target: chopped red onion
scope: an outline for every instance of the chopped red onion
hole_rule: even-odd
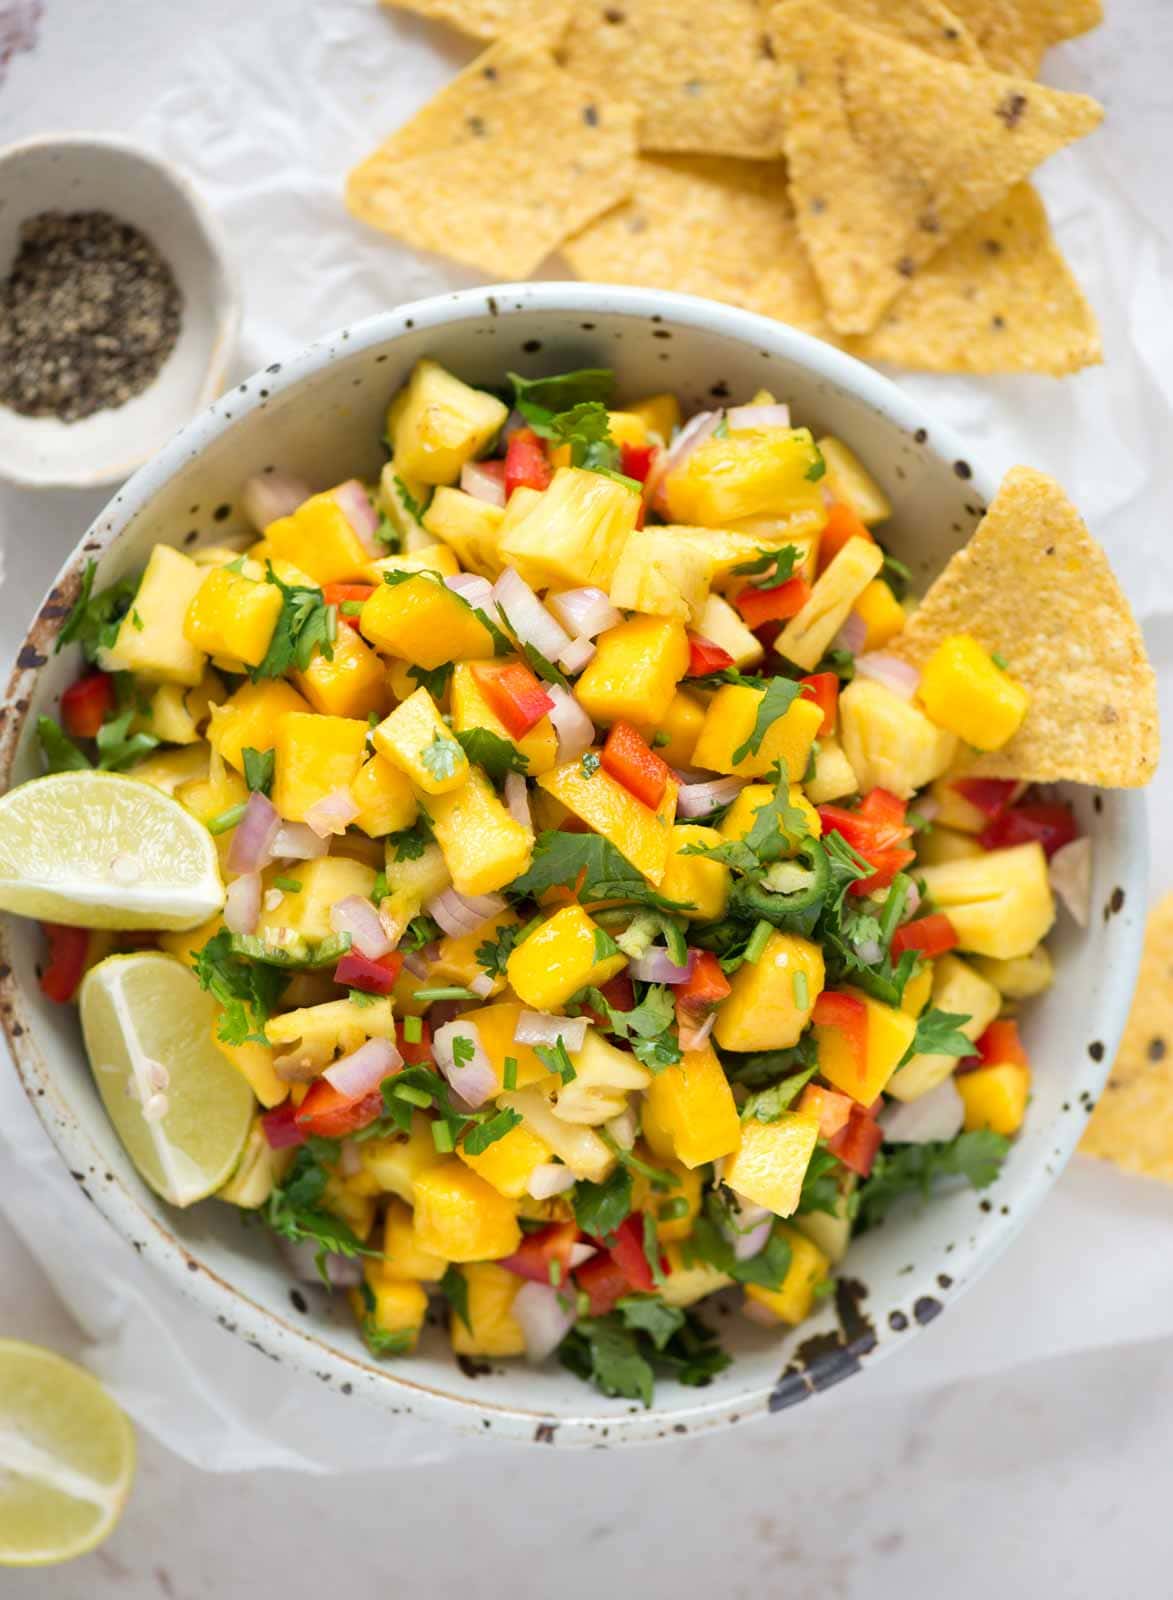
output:
[[[598,1247],[582,1242],[576,1242],[571,1246],[568,1257],[569,1268],[573,1271],[598,1254]]]
[[[499,468],[502,463],[467,462],[462,469],[460,479],[460,489],[472,497],[501,508],[505,506],[505,490],[502,472],[488,470],[491,464]]]
[[[662,983],[673,985],[685,982],[691,974],[696,959],[695,952],[690,951],[688,962],[682,966],[675,964],[666,950],[654,947],[643,956],[630,962],[627,970],[630,976],[649,983]]]
[[[758,1254],[765,1246],[770,1236],[774,1218],[768,1214],[765,1219],[759,1222],[748,1231],[735,1233],[732,1243],[735,1258],[740,1261],[745,1261]]]
[[[964,1121],[964,1103],[951,1075],[933,1089],[914,1100],[905,1103],[895,1102],[886,1107],[880,1117],[885,1143],[918,1144],[952,1139],[961,1131]]]
[[[677,815],[686,819],[706,816],[715,810],[732,802],[745,786],[746,780],[733,776],[696,783],[689,783],[680,788],[677,797]]]
[[[882,944],[877,939],[864,939],[854,946],[859,957],[867,966],[875,966],[882,958],[884,953]]]
[[[541,1200],[551,1198],[572,1188],[576,1181],[573,1171],[568,1167],[559,1163],[541,1163],[533,1169],[527,1181],[527,1190],[531,1197]]]
[[[622,613],[613,605],[605,592],[593,586],[584,586],[548,596],[549,607],[569,634],[579,638],[591,639],[622,621]]]
[[[328,840],[315,833],[305,822],[282,822],[272,842],[271,854],[274,859],[307,860],[320,858],[328,852]]]
[[[443,580],[444,586],[456,593],[475,609],[487,609],[492,617],[496,615],[492,608],[492,586],[486,578],[476,574],[463,572],[453,575],[444,575]]]
[[[471,1109],[477,1109],[498,1092],[499,1085],[496,1073],[484,1049],[475,1023],[459,1019],[445,1023],[433,1031],[433,1053],[437,1066],[452,1088]],[[457,1063],[454,1042],[459,1038],[472,1046],[471,1058]]]
[[[423,951],[404,953],[404,966],[406,970],[419,979],[426,980],[428,974],[429,964],[423,957]]]
[[[350,479],[329,492],[327,498],[332,499],[346,517],[352,529],[366,550],[374,557],[382,552],[376,534],[379,523],[379,518],[363,485],[356,479]]]
[[[730,431],[743,431],[773,429],[787,429],[791,427],[790,407],[786,404],[743,405],[730,409],[727,414]]]
[[[880,683],[902,699],[911,700],[920,684],[920,673],[918,669],[900,658],[887,652],[870,652],[855,656],[855,670],[857,674]]]
[[[739,1207],[729,1211],[723,1230],[733,1246],[735,1257],[743,1261],[759,1253],[767,1241],[775,1220],[774,1215],[768,1208],[741,1198]]]
[[[513,819],[525,828],[532,829],[532,817],[526,780],[521,773],[511,772],[505,777],[504,788],[504,796],[506,805]]]
[[[922,897],[920,889],[916,881],[913,879],[909,881],[904,910],[904,916],[906,920],[913,919],[920,907]]]
[[[659,492],[666,475],[680,467],[690,454],[716,430],[723,415],[722,411],[696,413],[682,428],[670,446],[659,454],[644,485],[644,499],[662,509]]]
[[[699,1026],[694,1027],[686,1026],[683,1021],[678,1026],[678,1035],[680,1047],[684,1051],[695,1051],[703,1048],[711,1035],[716,1019],[716,1009],[710,1009]]]
[[[281,818],[268,797],[259,791],[254,791],[250,795],[243,815],[233,834],[227,857],[227,870],[238,873],[251,873],[259,871],[271,858],[273,842],[281,826]]]
[[[307,808],[304,820],[310,829],[322,839],[327,839],[331,836],[344,834],[348,826],[359,814],[359,809],[348,787],[337,787]]]
[[[577,1052],[583,1048],[588,1022],[585,1017],[569,1018],[532,1010],[522,1010],[519,1014],[513,1039],[518,1044],[554,1046],[560,1036],[568,1052]]]
[[[483,924],[506,909],[506,902],[502,896],[496,894],[474,897],[463,896],[450,886],[426,905],[426,909],[447,935],[459,937],[476,932]]]
[[[323,1076],[341,1094],[350,1099],[358,1099],[376,1090],[383,1079],[398,1071],[403,1065],[403,1059],[394,1043],[389,1038],[372,1038],[356,1050],[325,1069]]]
[[[575,638],[558,658],[558,663],[567,675],[576,676],[583,670],[596,653],[596,645],[592,640],[585,638]]]
[[[589,749],[594,740],[594,726],[588,714],[574,697],[557,684],[550,684],[545,686],[547,695],[555,704],[548,714],[557,734],[557,754],[560,764],[575,760]]]
[[[514,1297],[511,1308],[512,1314],[524,1332],[526,1359],[532,1363],[540,1363],[555,1351],[576,1321],[575,1296],[570,1286],[562,1290],[534,1281],[526,1281]]]
[[[310,1237],[295,1243],[280,1239],[279,1250],[297,1281],[304,1284],[321,1286],[321,1275],[316,1264],[319,1250],[318,1242]],[[355,1288],[362,1280],[363,1270],[361,1262],[335,1253],[328,1253],[323,1257],[326,1275],[332,1288]]]
[[[483,972],[469,980],[468,988],[480,998],[488,998],[493,992],[494,979],[488,974]]]
[[[277,473],[255,475],[247,480],[241,493],[241,504],[245,514],[256,530],[262,533],[270,523],[290,514],[314,493],[309,485],[294,477]]]
[[[235,878],[227,887],[224,909],[224,921],[230,932],[238,934],[251,934],[255,930],[261,910],[262,882],[259,872],[252,871]]]
[[[1090,837],[1081,837],[1059,848],[1049,860],[1048,873],[1052,888],[1081,928],[1087,928],[1090,911],[1092,854]]]
[[[857,612],[851,611],[833,641],[833,648],[845,650],[854,655],[862,650],[867,638],[867,624]]]
[[[370,900],[358,895],[351,895],[332,905],[329,915],[331,928],[336,932],[350,934],[353,948],[368,960],[375,961],[388,954],[394,945],[384,929],[376,908]]]
[[[467,1003],[460,1000],[444,1000],[432,1002],[428,1009],[428,1021],[433,1028],[438,1028],[446,1025],[454,1021],[461,1016]]]
[[[497,606],[507,617],[510,629],[519,640],[532,645],[550,660],[556,660],[571,643],[570,637],[544,606],[534,591],[513,568],[507,567],[493,586],[492,595]]]

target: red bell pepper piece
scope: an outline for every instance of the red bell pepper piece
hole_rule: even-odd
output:
[[[499,719],[513,740],[523,738],[554,708],[554,702],[533,672],[519,661],[500,665],[473,663],[472,673],[490,708]]]
[[[733,666],[733,657],[724,649],[703,636],[691,633],[688,635],[689,659],[688,676],[695,677],[723,671]]]
[[[403,967],[403,955],[396,950],[376,960],[367,958],[352,949],[341,957],[334,972],[334,980],[337,984],[384,996],[391,992]]]
[[[659,449],[654,443],[640,445],[627,443],[622,443],[620,447],[620,470],[622,474],[641,483],[645,483]]]
[[[66,925],[42,923],[42,929],[49,946],[48,960],[40,976],[40,987],[46,997],[58,1003],[65,1003],[72,1000],[84,974],[89,945],[89,930]]]
[[[873,789],[855,812],[833,804],[819,807],[824,833],[837,832],[873,869],[871,874],[856,879],[850,887],[853,894],[866,894],[887,886],[914,858],[914,852],[902,847],[914,831],[904,823],[905,803],[883,789]]]
[[[844,1036],[853,1056],[858,1076],[862,1079],[866,1073],[868,1034],[868,1020],[866,1007],[860,998],[840,991],[824,990],[819,995],[812,1010],[812,1021],[815,1025],[835,1028]]]
[[[767,623],[789,619],[800,611],[810,597],[811,587],[803,576],[796,576],[773,588],[761,589],[750,586],[742,590],[736,597],[734,603],[749,629],[756,629]]]
[[[865,796],[859,808],[859,814],[878,825],[893,830],[893,838],[902,840],[910,836],[912,831],[906,824],[907,803],[884,788],[876,787]]]
[[[986,779],[978,778],[960,778],[952,781],[951,787],[969,803],[989,818],[997,818],[1009,806],[1019,783],[1015,780]]]
[[[357,632],[359,628],[360,617],[356,614],[349,614],[341,608],[347,603],[363,604],[375,590],[370,584],[334,582],[323,585],[323,597],[326,604],[338,607],[339,620],[345,623]]]
[[[500,1266],[530,1280],[559,1287],[568,1283],[570,1272],[570,1256],[572,1247],[579,1240],[579,1229],[574,1221],[565,1221],[551,1224],[524,1237],[517,1251],[497,1262]]]
[[[638,731],[630,723],[619,721],[612,725],[602,748],[601,763],[605,771],[638,799],[653,810],[660,804],[672,771],[661,757],[653,751]]]
[[[61,702],[62,721],[67,732],[75,738],[95,738],[107,714],[114,709],[115,697],[112,676],[100,671],[93,671],[80,678],[64,692]]]
[[[1078,838],[1078,829],[1072,813],[1066,806],[1058,803],[1037,802],[1014,807],[995,818],[979,835],[979,841],[986,850],[996,850],[1038,841],[1049,859],[1058,849]]]
[[[600,1251],[598,1255],[587,1261],[574,1272],[576,1286],[588,1295],[590,1315],[603,1316],[613,1310],[617,1301],[630,1292],[630,1285],[624,1272],[608,1252]]]
[[[406,1065],[432,1067],[434,1062],[431,1027],[426,1020],[420,1019],[420,1038],[416,1041],[410,1041],[405,1037],[402,1019],[396,1023],[396,1046]]]
[[[818,1119],[820,1136],[825,1139],[831,1139],[847,1126],[855,1103],[848,1096],[816,1084],[808,1084],[804,1089],[797,1105],[798,1114]]]
[[[957,932],[948,917],[942,913],[935,913],[900,926],[894,931],[890,946],[892,956],[898,959],[906,950],[914,950],[926,958],[934,958],[956,947],[959,942]]]
[[[627,1216],[617,1229],[608,1248],[611,1258],[623,1273],[631,1290],[648,1293],[652,1292],[655,1286],[652,1268],[644,1252],[643,1239],[643,1217],[641,1213],[633,1212]]]
[[[506,499],[520,486],[540,490],[547,488],[552,478],[552,469],[542,442],[532,428],[517,429],[510,437],[507,446],[504,467],[504,480]]]
[[[357,1097],[345,1096],[324,1077],[318,1077],[313,1083],[294,1116],[295,1125],[309,1135],[331,1138],[342,1138],[368,1125],[381,1114],[383,1107],[382,1095],[377,1087]]]
[[[993,1021],[975,1043],[981,1065],[986,1066],[1011,1063],[1029,1069],[1031,1062],[1019,1036],[1017,1023],[1011,1019]]]
[[[820,575],[851,538],[858,537],[874,542],[871,533],[855,512],[843,502],[834,501],[828,508],[828,520],[819,537],[818,570]]]
[[[635,998],[632,980],[628,973],[622,971],[601,986],[600,993],[612,1008],[618,1011],[629,1011],[635,1008]]]
[[[286,1100],[276,1107],[264,1113],[261,1118],[261,1125],[269,1146],[275,1150],[302,1144],[308,1136],[307,1130],[299,1126],[296,1120],[297,1108],[291,1100]]]
[[[828,1148],[845,1166],[865,1179],[870,1173],[883,1138],[883,1132],[878,1122],[861,1107],[853,1105],[848,1123],[843,1129],[828,1141]]]
[[[722,969],[716,955],[708,951],[694,950],[692,970],[688,978],[674,988],[677,1004],[692,1012],[709,1010],[727,997],[731,990],[730,981]]]
[[[817,704],[823,712],[823,721],[816,736],[822,738],[833,734],[836,726],[840,682],[838,676],[831,671],[807,676],[800,680],[803,693]]]

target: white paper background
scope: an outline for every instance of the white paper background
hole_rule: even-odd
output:
[[[48,0],[38,48],[14,59],[0,91],[0,140],[71,127],[126,131],[185,166],[228,226],[246,293],[240,375],[283,355],[326,329],[416,296],[476,281],[469,272],[378,238],[349,219],[340,201],[343,172],[435,90],[472,52],[454,36],[360,0],[202,0],[198,8],[148,0]],[[973,442],[973,453],[998,470],[1023,461],[1051,472],[1066,485],[1111,553],[1145,626],[1168,713],[1173,675],[1173,564],[1165,531],[1173,504],[1173,207],[1169,207],[1173,109],[1165,67],[1173,57],[1173,8],[1164,0],[1117,0],[1109,28],[1049,58],[1050,81],[1096,94],[1109,108],[1106,129],[1049,165],[1040,181],[1061,240],[1103,322],[1107,364],[1072,380],[902,378]],[[220,1471],[267,1466],[326,1471],[440,1458],[458,1443],[349,1406],[343,1432],[334,1398],[257,1359],[166,1288],[101,1221],[66,1178],[10,1073],[0,1076],[0,1206],[91,1338],[88,1357],[141,1425],[195,1465]],[[1026,1234],[948,1318],[866,1379],[869,1395],[931,1386],[1085,1348],[1148,1340],[1173,1333],[1173,1194],[1077,1159]],[[0,491],[0,523],[9,574],[0,596],[0,644],[9,652],[53,571],[105,496]],[[1169,779],[1163,770],[1152,794],[1156,893],[1169,888]]]

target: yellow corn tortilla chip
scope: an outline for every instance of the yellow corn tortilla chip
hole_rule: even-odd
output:
[[[791,0],[770,13],[775,51],[783,66],[784,144],[799,231],[826,300],[830,325],[842,333],[869,333],[894,298],[925,262],[1048,156],[1098,125],[1103,112],[1094,100],[936,58],[872,30],[859,28],[813,0]]]
[[[562,31],[573,0],[380,0],[389,9],[406,10],[426,18],[443,22],[477,39],[488,41],[513,33],[533,44],[552,45]]]
[[[1053,45],[1086,32],[1103,21],[1102,0],[950,0],[951,5],[976,39],[988,66],[993,70],[1030,77],[1037,74],[1043,55]]]
[[[926,264],[888,309],[873,333],[844,340],[845,348],[865,360],[937,372],[1070,374],[1103,359],[1097,320],[1055,243],[1041,198],[1024,182],[962,232]]]
[[[1082,1153],[1113,1162],[1127,1172],[1173,1183],[1173,895],[1166,896],[1150,913],[1136,992],[1131,1011],[1108,1082],[1092,1116],[1079,1147]]]
[[[952,9],[941,0],[827,0],[833,9],[850,21],[902,40],[940,58],[976,66],[987,65],[974,36]]]
[[[889,649],[920,667],[940,642],[949,635],[968,634],[1006,661],[1008,672],[1029,691],[1029,707],[1019,731],[1002,749],[981,756],[966,773],[1034,781],[1066,780],[1108,787],[1137,787],[1151,779],[1159,753],[1156,683],[1140,631],[1104,553],[1059,485],[1042,473],[1021,466],[1008,473],[989,510],[966,546],[952,557]]]
[[[636,104],[641,112],[640,143],[644,149],[766,158],[780,154],[778,75],[758,0],[579,0],[559,51],[559,60],[578,79]]]
[[[644,156],[639,158],[633,197],[568,241],[562,252],[577,276],[593,281],[642,285],[691,293],[738,305],[819,335],[827,332],[821,296],[799,242],[786,190],[784,164],[698,156]]]
[[[525,278],[570,235],[631,193],[635,158],[635,109],[575,83],[547,54],[504,39],[488,49],[347,177],[346,202],[353,215],[415,247],[440,252],[501,278]]]

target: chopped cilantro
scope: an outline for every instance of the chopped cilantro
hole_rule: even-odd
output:
[[[975,1044],[961,1031],[962,1025],[971,1020],[969,1014],[955,1014],[933,1007],[922,1014],[917,1020],[916,1033],[905,1059],[917,1054],[965,1057],[976,1053]]]
[[[218,1025],[218,1038],[235,1046],[250,1041],[268,1043],[261,1029],[278,1005],[287,981],[280,969],[233,955],[229,930],[223,928],[194,955],[193,966],[201,987],[211,994],[224,1009]]]
[[[619,953],[619,945],[604,928],[596,926],[594,932],[594,959],[596,963],[604,961]]]
[[[651,1403],[655,1373],[664,1370],[685,1386],[704,1387],[731,1363],[714,1334],[694,1313],[667,1306],[658,1296],[626,1296],[607,1317],[581,1318],[559,1346],[559,1358],[568,1369],[606,1394]]]
[[[468,1283],[462,1271],[455,1265],[449,1264],[439,1282],[439,1288],[455,1314],[464,1324],[471,1333],[472,1327],[470,1319],[468,1297]]]
[[[529,759],[518,750],[512,742],[496,734],[488,728],[474,727],[456,733],[456,738],[470,761],[481,766],[493,783],[499,783],[511,772],[523,775],[528,771]]]
[[[738,1259],[727,1234],[736,1231],[736,1215],[713,1191],[706,1196],[703,1213],[695,1219],[692,1233],[685,1246],[685,1255],[700,1259],[740,1283],[752,1283],[774,1291],[781,1286],[790,1265],[791,1248],[785,1236],[778,1230],[773,1231],[760,1252],[746,1259]]]
[[[420,686],[426,689],[433,699],[440,700],[447,690],[454,671],[454,662],[448,661],[433,669],[428,669],[414,664],[408,667],[408,675]]]
[[[325,1208],[321,1201],[331,1174],[323,1162],[337,1160],[338,1148],[336,1141],[311,1138],[298,1148],[292,1165],[283,1182],[272,1191],[262,1211],[263,1220],[278,1235],[294,1243],[309,1239],[317,1244],[316,1265],[326,1287],[331,1287],[326,1267],[326,1257],[332,1253],[351,1258],[363,1255],[378,1255],[377,1251],[368,1249],[345,1222]]]
[[[812,443],[811,447],[815,455],[804,476],[808,481],[817,482],[826,475],[826,463],[821,451]]]
[[[516,647],[537,677],[570,693],[570,685],[565,675],[532,644],[518,636],[503,608],[498,607],[499,613],[506,627],[516,642]]]
[[[302,891],[302,881],[288,876],[281,875],[273,877],[271,886],[283,892],[298,893]]]
[[[612,1236],[631,1211],[632,1177],[626,1166],[620,1163],[601,1184],[580,1179],[572,1193],[572,1203],[576,1222],[581,1230],[592,1237],[602,1239]]]
[[[746,1121],[753,1119],[763,1123],[772,1123],[779,1120],[814,1074],[816,1068],[812,1066],[765,1089],[750,1095],[741,1110],[741,1120]]]
[[[387,844],[394,848],[394,858],[395,862],[415,860],[421,858],[433,837],[431,828],[425,813],[421,812],[412,827],[387,836]]]
[[[642,1249],[655,1285],[659,1286],[663,1284],[666,1275],[661,1262],[661,1251],[659,1246],[656,1219],[649,1210],[644,1213],[642,1231]]]
[[[976,1189],[986,1188],[996,1179],[1010,1147],[1009,1139],[988,1129],[963,1132],[952,1140],[881,1149],[870,1176],[859,1188],[858,1220],[862,1230],[881,1221],[898,1198],[905,1193],[917,1193],[926,1198],[936,1181],[951,1177],[963,1178]]]
[[[991,652],[991,660],[1001,671],[1006,672],[1010,669],[1005,657],[1000,652]]]
[[[102,723],[96,737],[99,767],[106,770],[120,770],[155,748],[161,743],[155,735],[142,731],[131,734],[130,727],[137,713],[132,705]]]
[[[559,1076],[563,1084],[568,1084],[576,1078],[577,1074],[566,1047],[563,1037],[559,1033],[553,1046],[536,1044],[532,1047],[539,1060],[547,1067],[548,1071]]]
[[[242,756],[245,781],[250,791],[258,791],[266,795],[270,793],[274,775],[275,757],[275,750],[271,748],[264,751],[259,751],[251,747],[243,747]]]
[[[140,576],[126,577],[95,595],[92,589],[98,566],[93,559],[88,559],[83,572],[78,596],[56,639],[54,649],[57,653],[68,643],[78,643],[88,661],[96,662],[99,652],[114,647],[121,622],[131,607],[141,580]]]
[[[820,1144],[813,1153],[805,1174],[796,1214],[801,1215],[822,1212],[832,1216],[839,1216],[842,1203],[842,1193],[840,1182],[845,1170],[838,1158]]]
[[[608,369],[582,369],[559,375],[528,380],[513,372],[506,374],[513,391],[513,405],[532,429],[543,438],[558,438],[552,427],[556,416],[565,415],[581,404],[595,403],[605,407],[610,400],[615,384],[614,373]]]
[[[512,1056],[505,1056],[503,1064],[502,1088],[506,1091],[513,1091],[517,1088],[518,1060]]]
[[[333,648],[338,626],[336,608],[326,604],[321,588],[302,585],[288,585],[275,575],[271,562],[267,562],[266,581],[279,589],[282,599],[282,606],[266,654],[259,665],[250,669],[250,677],[255,681],[262,678],[281,677],[293,667],[305,672],[316,653],[321,653],[328,660],[333,660]]]
[[[599,753],[591,749],[583,753],[580,763],[583,775],[588,778],[593,777],[601,765],[601,757]]]
[[[397,474],[393,474],[393,481],[397,494],[405,512],[418,524],[422,525],[422,520],[428,506],[413,496],[409,490],[403,478]]]
[[[769,680],[758,708],[754,726],[748,738],[733,752],[732,761],[735,766],[751,755],[757,755],[765,737],[773,723],[785,714],[801,692],[801,683],[782,677],[774,677]]]
[[[587,988],[584,997],[591,1009],[605,1018],[604,1028],[629,1042],[637,1059],[654,1073],[679,1061],[681,1057],[678,1035],[675,1028],[675,1001],[666,985],[651,985],[634,1009],[625,1012],[615,1009],[596,987]]]
[[[520,1113],[508,1108],[501,1108],[485,1121],[471,1128],[465,1135],[462,1148],[470,1155],[479,1155],[521,1123],[522,1119]]]
[[[768,549],[758,546],[759,554],[757,558],[735,566],[732,570],[733,575],[751,576],[751,586],[761,590],[767,590],[779,587],[793,577],[795,566],[802,557],[802,552],[792,544],[776,549]]]
[[[572,886],[581,900],[609,899],[654,905],[673,911],[691,909],[688,905],[666,900],[651,887],[639,872],[610,841],[597,834],[579,834],[550,830],[542,833],[537,840],[530,867],[508,886],[508,892],[515,897],[531,896],[536,898],[547,889],[558,886]]]
[[[456,774],[462,753],[461,744],[436,730],[431,743],[420,750],[419,755],[422,764],[437,782],[445,781]]]
[[[517,923],[510,923],[501,927],[495,939],[485,941],[475,950],[475,959],[491,978],[505,976],[508,959],[519,939],[522,929]]]
[[[93,763],[69,737],[55,720],[41,715],[36,721],[36,734],[41,746],[47,772],[51,774],[67,771],[89,770]]]

